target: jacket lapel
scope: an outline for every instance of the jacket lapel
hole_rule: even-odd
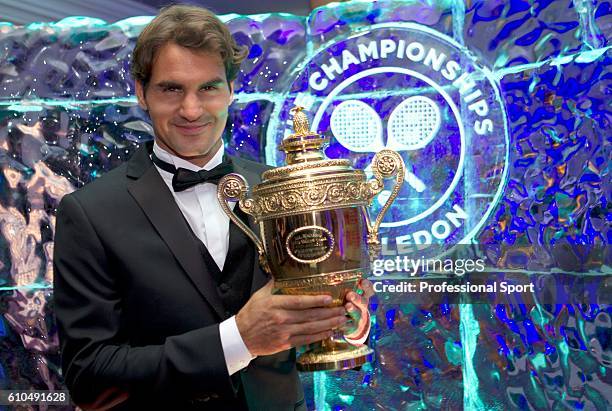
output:
[[[213,280],[209,274],[198,245],[194,240],[189,227],[171,193],[151,161],[149,155],[152,145],[152,141],[136,152],[128,164],[128,177],[134,180],[128,186],[128,190],[139,205],[158,233],[167,245],[197,289],[213,308],[220,318],[224,319],[227,317]]]

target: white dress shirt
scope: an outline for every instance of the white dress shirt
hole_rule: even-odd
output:
[[[211,183],[199,184],[180,192],[175,192],[172,187],[172,174],[156,166],[160,174],[173,196],[179,208],[196,236],[201,240],[220,269],[223,269],[229,246],[229,218],[222,209],[218,201],[216,192],[217,186]],[[219,324],[221,342],[228,371],[230,375],[246,367],[254,357],[248,350],[238,330],[234,316],[233,316]],[[159,159],[175,166],[195,171],[210,170],[221,163],[224,153],[223,145],[206,165],[200,167],[169,153],[154,143],[153,150],[155,154]]]
[[[194,233],[203,243],[218,266],[222,271],[229,248],[229,218],[222,209],[217,198],[217,185],[210,183],[198,184],[183,191],[175,192],[172,187],[172,174],[156,166],[161,176],[168,187],[181,211]],[[228,371],[230,375],[248,366],[251,360],[257,357],[251,355],[242,338],[236,324],[235,315],[219,324],[221,342]],[[222,144],[217,152],[205,166],[199,167],[187,161],[169,153],[154,143],[153,150],[155,154],[159,159],[175,166],[195,171],[210,170],[221,163],[224,155],[224,148]],[[369,329],[363,337],[355,340],[346,338],[349,343],[356,345],[363,345],[369,333]],[[235,203],[229,205],[234,208]]]

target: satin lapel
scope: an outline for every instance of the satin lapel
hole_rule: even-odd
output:
[[[163,181],[156,168],[151,165],[142,175],[128,186],[128,190],[140,206],[159,234],[167,245],[198,290],[223,320],[227,317],[213,280],[209,274],[197,243],[195,242],[187,224],[171,193]]]
[[[244,166],[240,159],[233,158],[234,172],[243,176],[247,181],[251,190],[257,184],[261,183],[261,175],[254,171]],[[251,286],[251,294],[252,294],[267,283],[268,279],[268,275],[262,270],[259,264],[259,256],[257,252],[255,252],[253,278]],[[249,228],[254,231],[257,237],[261,239],[259,224],[255,223],[254,218],[247,214]]]

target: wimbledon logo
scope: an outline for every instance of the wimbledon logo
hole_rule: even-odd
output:
[[[276,147],[283,137],[292,132],[289,111],[295,104],[304,106],[313,120],[312,129],[330,135],[331,142],[325,153],[331,158],[351,158],[355,167],[369,170],[373,154],[385,148],[396,150],[402,155],[407,167],[404,186],[382,225],[382,240],[391,250],[408,250],[418,244],[442,244],[447,249],[456,244],[473,241],[501,195],[507,170],[508,138],[505,114],[499,91],[489,71],[479,66],[469,52],[451,39],[435,31],[411,23],[395,23],[374,26],[351,37],[338,40],[320,50],[300,67],[289,93],[273,118],[280,118],[284,127],[269,127],[268,147]],[[384,190],[375,201],[372,212],[376,214],[390,193]],[[271,150],[266,154],[272,162],[280,163],[276,152]]]

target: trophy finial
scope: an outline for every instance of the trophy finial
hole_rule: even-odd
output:
[[[293,115],[293,127],[295,135],[299,135],[304,136],[311,134],[309,122],[307,117],[304,111],[304,107],[298,106],[294,106],[290,111]]]

